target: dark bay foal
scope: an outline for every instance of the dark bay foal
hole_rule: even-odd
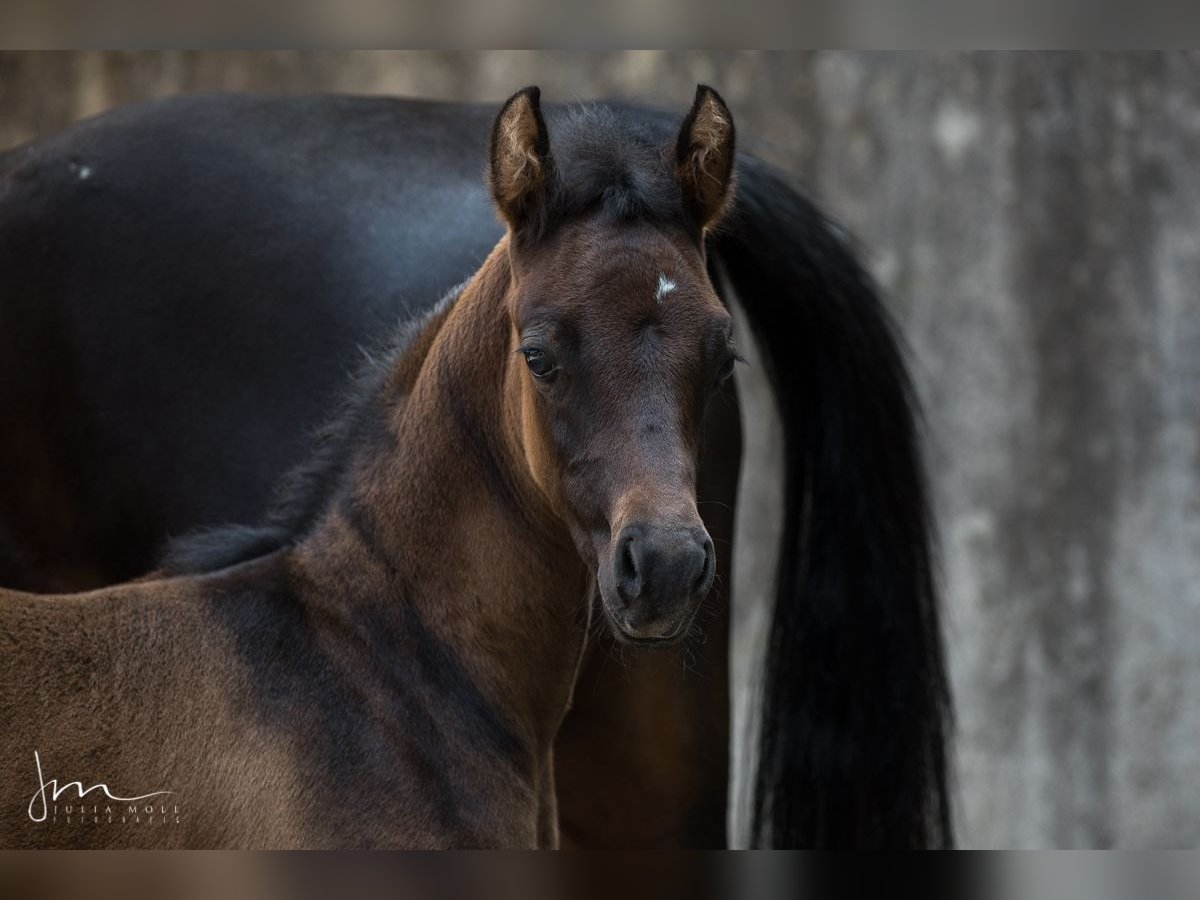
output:
[[[423,323],[372,380],[355,406],[352,447],[316,525],[294,546],[214,574],[154,579],[69,597],[0,593],[0,846],[555,846],[558,841],[551,750],[572,695],[591,619],[602,616],[619,640],[665,643],[686,635],[714,577],[714,552],[695,505],[699,433],[708,398],[732,372],[731,322],[706,276],[703,235],[721,214],[731,191],[734,134],[730,114],[716,93],[702,87],[673,147],[571,145],[552,155],[535,88],[520,92],[503,107],[493,130],[488,183],[509,231],[472,279]]]

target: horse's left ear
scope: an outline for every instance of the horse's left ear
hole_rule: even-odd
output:
[[[493,125],[489,156],[488,180],[493,198],[500,213],[513,231],[520,231],[534,220],[543,209],[553,176],[553,163],[550,152],[548,133],[540,106],[540,89],[534,85],[516,93],[504,104]]]
[[[733,193],[735,149],[735,130],[731,113],[719,93],[705,85],[698,85],[693,105],[682,125],[676,144],[676,172],[686,201],[702,227],[713,225],[724,211]]]

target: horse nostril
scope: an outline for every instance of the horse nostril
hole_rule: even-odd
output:
[[[711,585],[715,572],[715,553],[711,538],[706,537],[701,549],[703,557],[699,572],[693,584],[693,594],[698,595],[707,592]]]
[[[621,543],[616,561],[616,584],[619,595],[627,604],[640,595],[642,587],[642,576],[640,563],[638,543],[634,535],[626,535]]]

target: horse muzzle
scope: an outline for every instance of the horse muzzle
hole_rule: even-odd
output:
[[[701,525],[667,525],[629,524],[622,528],[610,546],[607,559],[601,568],[599,582],[604,605],[619,637],[633,642],[664,643],[676,640],[685,635],[701,603],[711,589],[715,575],[715,554],[712,539]]]

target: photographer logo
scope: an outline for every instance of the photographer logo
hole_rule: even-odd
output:
[[[158,790],[131,796],[118,796],[103,782],[84,788],[82,781],[68,782],[60,786],[58,778],[46,778],[39,753],[35,749],[34,759],[39,788],[31,797],[27,810],[30,820],[35,823],[92,824],[178,824],[181,818],[178,804],[147,800],[173,795],[174,791]]]

